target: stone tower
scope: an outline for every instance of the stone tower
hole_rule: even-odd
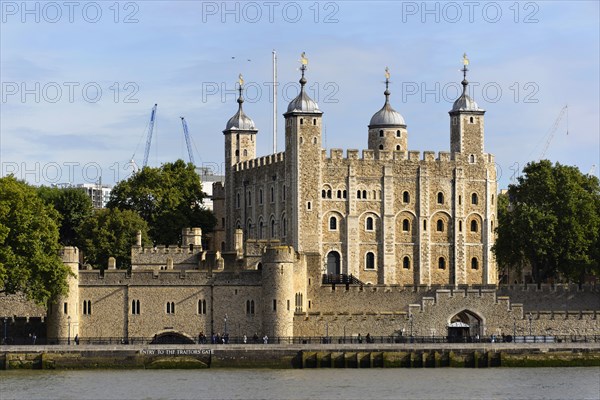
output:
[[[300,252],[319,252],[321,235],[320,210],[321,205],[320,192],[322,177],[321,171],[322,167],[322,114],[316,102],[309,97],[305,90],[306,81],[305,74],[307,62],[303,52],[300,82],[301,86],[299,95],[289,103],[287,111],[284,115],[285,119],[286,177],[286,187],[282,194],[284,198],[286,214],[291,222],[287,234],[287,242]]]
[[[389,88],[389,71],[386,67],[386,90],[384,91],[385,99],[384,106],[378,112],[374,114],[369,123],[368,148],[372,150],[397,151],[408,151],[407,140],[407,131],[405,121],[401,114],[394,110],[391,106],[389,100],[390,93]]]
[[[263,258],[262,280],[263,318],[263,328],[266,334],[270,336],[293,336],[293,328],[294,304],[292,304],[294,283],[294,274],[293,267],[296,259],[294,249],[289,246],[279,246],[275,247],[267,248]]]
[[[450,117],[451,143],[451,153],[462,153],[471,163],[475,163],[480,156],[484,153],[484,110],[479,108],[477,104],[467,93],[468,82],[466,78],[467,66],[469,62],[464,54],[463,79],[461,83],[463,87],[463,91],[460,97],[454,102],[452,110],[449,113]]]
[[[237,101],[239,105],[238,111],[234,116],[230,118],[223,132],[225,136],[225,193],[226,191],[225,201],[226,219],[233,215],[236,199],[234,176],[231,169],[238,163],[256,158],[256,135],[258,131],[255,126],[254,121],[244,113],[242,106],[243,102],[243,80],[240,73],[239,88],[239,96]],[[224,250],[233,250],[231,247],[234,242],[233,229],[227,229],[225,241],[228,248]],[[225,226],[231,227],[232,221],[226,221]]]
[[[79,274],[78,268],[79,262],[79,250],[75,247],[64,247],[61,251],[60,255],[63,263],[69,267],[73,275],[69,275],[67,279],[68,285],[68,294],[64,296],[60,296],[56,301],[50,304],[48,312],[47,336],[50,341],[61,340],[68,340],[73,341],[75,336],[79,334],[79,284],[78,280]]]

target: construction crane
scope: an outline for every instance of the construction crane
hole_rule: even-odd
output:
[[[147,166],[152,137],[154,127],[157,108],[157,104],[155,104],[153,108],[152,108],[147,138],[146,143],[143,163],[143,167]]]
[[[190,162],[195,165],[195,163],[192,150],[191,141],[188,130],[187,122],[185,121],[184,117],[180,117],[182,122],[183,130],[186,143],[189,156]]]
[[[559,126],[560,123],[565,114],[567,115],[567,130],[566,134],[568,135],[568,107],[566,104],[561,110],[559,114],[554,123],[550,129],[548,134],[548,138],[538,159],[540,160],[544,158],[551,143],[554,137],[554,135]]]

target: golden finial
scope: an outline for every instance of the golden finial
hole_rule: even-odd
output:
[[[386,65],[385,72],[386,81],[387,80],[391,79],[390,78],[390,74],[389,69]]]
[[[302,65],[305,66],[308,64],[308,60],[305,55],[305,52],[302,52],[301,55],[301,60],[300,60]]]
[[[467,56],[465,52],[463,55],[463,65],[465,66],[469,65],[469,58],[468,60]]]
[[[242,75],[240,72],[239,77],[239,78],[238,82],[240,86],[243,86],[244,82],[244,80]]]

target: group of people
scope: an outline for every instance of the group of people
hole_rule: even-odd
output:
[[[365,342],[368,343],[374,343],[374,339],[371,336],[368,332],[365,338]],[[363,343],[363,339],[361,334],[359,333],[357,337],[358,343]]]
[[[211,337],[211,344],[229,344],[229,334],[227,333],[222,334],[217,333],[213,333]],[[199,333],[198,340],[198,344],[207,344],[207,338],[203,331]],[[252,338],[252,343],[257,344],[261,342],[258,333],[255,333]],[[267,345],[269,339],[266,333],[262,338],[262,343]],[[242,339],[244,344],[248,344],[248,337],[244,334]]]

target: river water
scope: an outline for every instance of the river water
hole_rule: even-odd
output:
[[[345,399],[377,400],[383,399],[600,399],[600,368],[529,368],[458,369],[454,368],[434,369],[357,369],[271,370],[99,370],[77,371],[0,371],[0,400],[56,399],[98,400],[111,399],[269,399]]]

